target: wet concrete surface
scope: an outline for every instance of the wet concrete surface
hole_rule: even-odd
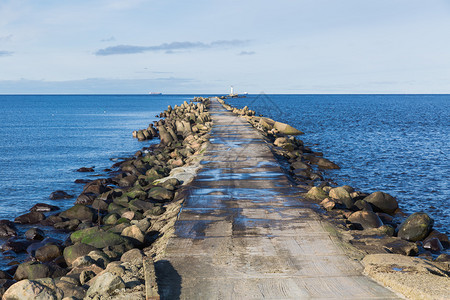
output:
[[[261,135],[244,120],[225,110],[215,99],[210,108],[214,124],[211,134],[211,145],[207,151],[203,167],[192,184],[189,196],[175,225],[175,236],[169,240],[163,263],[156,264],[161,299],[365,299],[396,299],[396,295],[361,274],[362,268],[359,262],[352,260],[345,255],[337,240],[325,230],[321,220],[310,204],[302,201],[298,194],[303,191],[294,186],[285,175]]]

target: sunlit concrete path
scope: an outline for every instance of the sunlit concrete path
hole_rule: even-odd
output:
[[[293,185],[284,174],[261,135],[244,120],[225,110],[215,99],[212,104],[211,111],[214,124],[211,134],[211,143],[204,162],[204,166],[193,183],[191,193],[185,203],[176,225],[176,236],[171,238],[167,247],[164,260],[155,264],[161,299],[305,299],[311,298],[332,299],[395,299],[396,295],[361,274],[362,268],[359,263],[347,257],[333,236],[326,231],[317,214],[298,198],[299,189]]]

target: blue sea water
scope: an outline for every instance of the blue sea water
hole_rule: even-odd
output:
[[[159,120],[155,116],[170,105],[180,104],[192,96],[123,95],[0,95],[0,219],[11,219],[28,211],[35,203],[42,202],[67,208],[75,200],[48,200],[51,192],[60,189],[75,195],[79,194],[83,185],[73,183],[75,179],[105,174],[101,171],[115,163],[109,159],[131,155],[144,146],[148,146],[152,142],[140,142],[132,138],[132,130],[145,128],[154,120]],[[95,166],[96,173],[80,173],[75,171],[77,168]]]
[[[299,137],[315,151],[323,152],[324,156],[341,165],[341,170],[328,172],[329,177],[341,185],[346,184],[365,192],[384,191],[396,197],[404,211],[409,213],[420,211],[428,212],[435,220],[435,228],[450,234],[450,164],[449,160],[450,148],[450,95],[269,95],[262,94],[232,99],[228,103],[241,108],[246,105],[257,113],[292,125],[306,134]]]

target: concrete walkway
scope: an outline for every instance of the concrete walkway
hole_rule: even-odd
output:
[[[176,223],[176,236],[169,240],[164,260],[156,263],[156,270],[161,299],[354,299],[396,299],[396,295],[361,274],[361,264],[346,257],[335,240],[324,228],[317,214],[298,198],[298,193],[302,191],[292,185],[281,169],[258,131],[254,129],[244,120],[225,110],[215,99],[210,109],[214,123],[211,135],[211,143],[202,169],[193,183],[191,192]]]

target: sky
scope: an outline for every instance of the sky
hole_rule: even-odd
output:
[[[450,93],[450,0],[280,0],[274,1],[258,0],[222,1],[210,0],[179,1],[167,0],[0,0],[0,94],[129,94],[145,94],[149,92],[204,94],[212,93],[225,94],[233,84],[236,92],[301,94],[342,93]]]

